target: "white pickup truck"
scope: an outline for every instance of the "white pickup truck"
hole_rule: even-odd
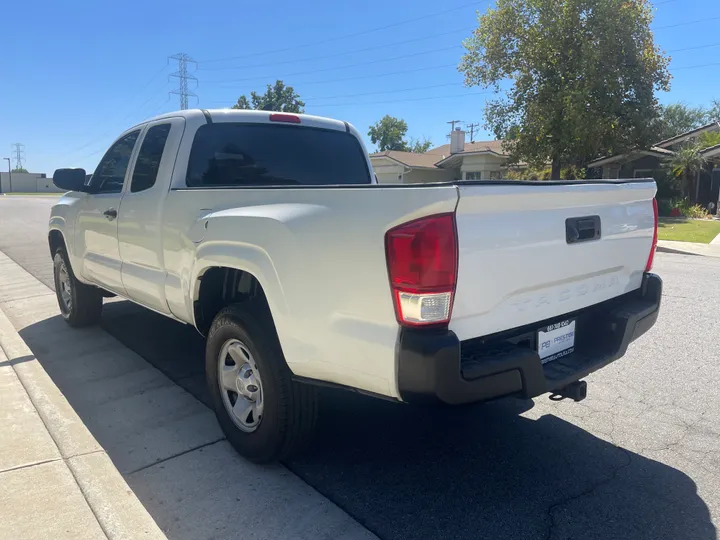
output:
[[[512,395],[528,398],[549,392],[556,398],[585,398],[585,376],[622,356],[630,343],[656,323],[663,282],[650,272],[657,240],[656,184],[651,180],[549,182],[473,181],[412,185],[379,185],[374,182],[371,166],[358,132],[346,122],[310,116],[260,111],[188,110],[157,117],[126,130],[109,149],[88,181],[84,169],[56,170],[53,183],[68,191],[53,208],[48,229],[57,295],[63,317],[74,327],[98,322],[104,297],[116,295],[195,328],[207,338],[206,376],[218,421],[234,447],[251,461],[264,462],[287,457],[310,438],[317,414],[317,385],[333,385],[399,401],[437,401],[456,405]]]

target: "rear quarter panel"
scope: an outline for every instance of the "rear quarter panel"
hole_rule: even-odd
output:
[[[197,297],[200,276],[212,266],[226,266],[247,271],[256,277],[265,291],[288,365],[296,375],[338,383],[389,396],[398,397],[395,379],[395,349],[398,331],[388,279],[384,243],[385,232],[397,224],[431,214],[454,211],[457,201],[457,188],[451,185],[438,187],[386,187],[374,185],[361,187],[324,188],[224,189],[192,189],[171,191],[165,206],[164,233],[164,257],[168,271],[166,290],[169,305],[175,316],[191,322],[193,315],[192,303]]]

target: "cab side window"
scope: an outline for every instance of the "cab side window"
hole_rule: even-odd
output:
[[[167,139],[170,132],[171,124],[167,124],[155,125],[148,130],[142,143],[134,169],[132,178],[130,191],[134,193],[142,191],[150,188],[155,184],[161,160]]]
[[[125,176],[134,147],[141,130],[136,130],[126,135],[117,141],[106,153],[98,165],[94,173],[89,180],[92,193],[120,193],[122,190]]]

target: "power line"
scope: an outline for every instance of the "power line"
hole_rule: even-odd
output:
[[[454,49],[460,48],[459,44],[453,46],[436,49],[403,55],[387,58],[360,62],[352,64],[347,64],[340,66],[289,73],[283,76],[287,77],[325,72],[373,64],[386,62],[413,57]],[[264,76],[258,76],[218,81],[209,81],[212,82],[240,82],[258,80],[265,80],[272,79],[275,75],[268,75]]]
[[[73,158],[76,163],[105,151],[109,148],[109,143],[106,143],[107,135],[111,132],[106,132],[96,138],[86,145],[84,147],[90,146],[102,141],[104,144],[99,149],[94,151],[79,158]],[[163,102],[150,113],[144,115],[144,119],[149,119],[159,114],[169,102],[170,100],[169,96],[166,96]],[[120,133],[117,132],[113,131],[113,136]],[[78,153],[76,151],[72,153]]]
[[[720,46],[720,43],[712,43],[714,44],[709,44],[697,46],[688,47],[679,49],[668,50],[667,52],[670,53],[687,51],[715,47]]]
[[[328,96],[316,96],[302,99],[306,102],[311,102],[316,100],[345,98],[366,96],[373,95],[394,93],[437,88],[446,87],[457,87],[461,85],[457,83],[450,83],[406,88],[369,92]],[[215,100],[210,102],[214,104],[219,103],[226,103],[233,100]]]
[[[716,62],[718,63],[709,63],[696,65],[688,66],[683,66],[675,68],[671,68],[671,72],[672,71],[701,68],[707,67],[720,66],[720,62]]]
[[[363,102],[338,103],[330,104],[311,104],[316,107],[354,106],[382,104],[400,103],[431,100],[458,97],[465,97],[483,95],[490,93],[491,92],[472,92],[474,93],[453,94],[415,98],[410,98],[394,100]]]
[[[479,2],[475,1],[470,3],[410,19],[382,26],[349,34],[293,46],[256,53],[208,60],[201,60],[201,63],[205,63],[218,62],[266,55],[283,52],[294,51],[301,48],[333,42],[383,30],[426,19],[436,17],[440,15],[474,6],[479,7]]]
[[[363,79],[367,79],[393,75],[410,73],[450,67],[457,67],[456,63],[451,64],[447,64],[417,68],[406,70],[402,70],[370,75],[364,75],[340,78],[328,79],[318,81],[302,82],[302,85],[322,84],[345,81]],[[231,86],[219,86],[225,88],[235,88],[235,84]],[[225,82],[233,82],[231,81],[222,81]]]
[[[145,85],[143,85],[139,91],[135,92],[131,98],[125,102],[127,106],[146,90],[167,68],[168,64],[166,63],[161,69],[154,73]],[[111,129],[109,130],[105,130],[99,135],[95,137],[89,142],[70,150],[64,152],[66,156],[68,155],[72,155],[90,146],[96,142],[101,138],[111,134],[115,131]],[[116,125],[128,119],[155,97],[155,94],[151,94],[149,98],[144,101],[141,105],[133,109],[122,118],[117,121],[112,123],[112,125]],[[127,107],[123,106],[116,110],[122,110]],[[165,88],[167,85],[167,81],[164,86]]]
[[[673,28],[706,22],[716,20],[720,20],[720,16],[715,16],[717,17],[712,17],[699,20],[690,21],[663,26],[654,28],[654,30],[659,30]]]
[[[408,88],[361,93],[330,96],[320,96],[305,98],[305,101],[311,101],[319,99],[330,99],[354,97],[358,97],[381,94],[402,92],[420,90],[454,86],[459,86],[458,83],[448,83],[446,84],[442,84]]]
[[[178,71],[171,74],[170,77],[179,78],[179,88],[171,91],[170,94],[175,94],[179,96],[180,100],[180,109],[184,110],[188,109],[188,97],[193,97],[197,98],[197,94],[191,92],[188,88],[188,81],[193,80],[197,85],[197,78],[188,74],[187,63],[194,63],[197,68],[197,63],[188,55],[184,53],[178,53],[167,58],[169,59],[178,61]]]
[[[21,143],[15,143],[11,145],[11,147],[14,154],[15,164],[15,169],[23,169],[23,161],[25,161],[25,145]]]
[[[285,64],[294,64],[300,62],[325,59],[357,53],[380,49],[385,49],[399,45],[421,41],[427,41],[427,39],[460,33],[470,31],[475,29],[475,27],[470,27],[442,33],[427,35],[422,37],[379,45],[343,52],[325,55],[308,57],[292,60],[288,60],[258,64],[254,64],[239,66],[229,66],[214,68],[207,68],[199,67],[198,69],[204,71],[222,71],[240,69],[246,69],[260,67],[275,66]]]

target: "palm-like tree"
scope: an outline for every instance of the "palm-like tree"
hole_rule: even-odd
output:
[[[666,161],[666,166],[674,177],[681,179],[684,197],[693,198],[694,180],[698,173],[703,170],[707,162],[704,156],[701,154],[702,146],[698,145],[687,145],[677,150],[673,156]]]
[[[712,132],[706,132],[702,134],[699,138],[699,142],[702,147],[706,148],[715,146],[720,145],[720,131],[716,131]]]

